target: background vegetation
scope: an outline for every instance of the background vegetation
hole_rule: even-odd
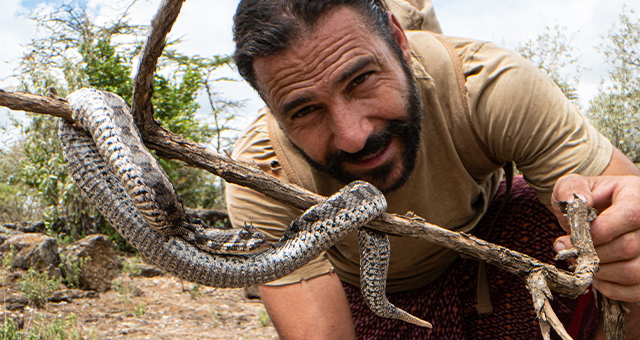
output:
[[[640,17],[632,10],[623,8],[618,20],[601,39],[598,49],[606,58],[609,68],[608,78],[603,79],[596,96],[589,101],[588,107],[582,109],[597,129],[601,132],[619,149],[637,165],[640,164],[640,87]],[[536,39],[526,41],[517,48],[517,52],[547,73],[569,99],[579,106],[577,91],[581,72],[585,69],[581,66],[578,52],[571,42],[577,32],[567,32],[563,26],[547,27]]]
[[[75,5],[63,5],[53,12],[35,13],[31,16],[43,33],[29,43],[16,73],[21,85],[17,90],[46,96],[52,92],[62,97],[82,87],[91,87],[116,93],[130,103],[132,96],[134,62],[141,49],[147,30],[146,26],[130,24],[127,18],[127,8],[123,8],[119,16],[104,24],[100,24],[82,7]],[[63,159],[57,132],[57,118],[44,115],[32,114],[29,123],[23,126],[25,136],[17,143],[0,151],[0,200],[4,203],[0,211],[0,222],[16,222],[28,220],[44,220],[48,233],[57,237],[64,243],[75,240],[88,234],[99,232],[106,233],[116,240],[120,249],[131,250],[92,206],[84,200],[69,175]],[[215,77],[216,69],[230,65],[230,58],[226,56],[201,57],[184,55],[177,51],[180,40],[168,41],[154,78],[153,101],[156,119],[169,130],[197,142],[208,143],[219,152],[233,142],[230,123],[234,117],[233,110],[242,103],[222,100],[213,89],[212,83],[231,80]],[[223,198],[224,184],[214,176],[206,172],[186,166],[178,162],[159,159],[186,206],[191,208],[226,209]]]

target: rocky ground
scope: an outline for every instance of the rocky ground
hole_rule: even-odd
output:
[[[246,298],[244,289],[221,289],[198,286],[167,275],[151,277],[133,276],[127,273],[122,274],[114,280],[111,289],[103,293],[76,291],[67,291],[68,295],[74,295],[78,297],[56,302],[47,302],[41,309],[22,304],[24,302],[19,283],[24,272],[14,271],[4,275],[0,294],[4,302],[0,311],[0,325],[6,325],[9,320],[27,332],[43,333],[57,324],[59,328],[66,329],[70,338],[76,335],[82,339],[277,339],[277,333],[271,324],[260,300]]]

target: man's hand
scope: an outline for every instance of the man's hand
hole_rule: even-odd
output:
[[[597,218],[591,224],[591,231],[596,251],[600,259],[600,270],[596,273],[593,284],[600,292],[611,299],[630,302],[640,302],[640,176],[614,176],[584,177],[576,175],[569,175],[560,179],[555,185],[552,200],[554,202],[571,200],[574,193],[586,200],[587,204],[597,209],[599,213]],[[571,243],[568,235],[557,239],[554,246],[556,251],[571,248]],[[556,203],[552,208],[564,230],[569,231],[568,222]]]

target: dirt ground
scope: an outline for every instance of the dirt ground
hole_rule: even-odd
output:
[[[25,330],[38,327],[38,314],[42,316],[49,322],[55,318],[65,320],[72,312],[77,318],[74,326],[69,326],[83,339],[157,339],[161,340],[178,339],[277,339],[277,333],[268,318],[260,300],[246,299],[243,289],[222,289],[198,286],[167,275],[152,277],[132,277],[123,274],[113,282],[112,289],[95,297],[76,298],[68,302],[48,302],[44,308],[17,308],[9,306],[10,299],[20,295],[17,282],[6,282],[0,293],[4,300],[0,316],[0,327],[6,318],[12,318],[17,323],[21,322]]]

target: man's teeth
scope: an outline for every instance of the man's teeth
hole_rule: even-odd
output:
[[[365,161],[373,158],[377,156],[381,153],[382,149],[378,151],[378,152],[370,154],[366,156],[361,158],[360,161]]]

